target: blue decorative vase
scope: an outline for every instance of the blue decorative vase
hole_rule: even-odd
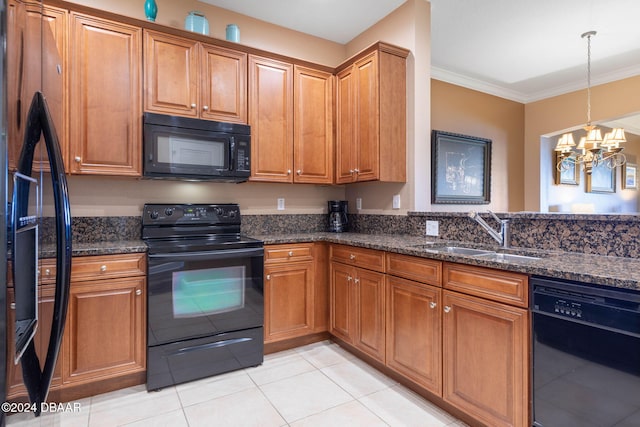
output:
[[[185,28],[186,30],[206,35],[209,35],[209,24],[207,19],[202,12],[194,11],[190,11],[185,20]]]
[[[226,28],[226,40],[238,43],[240,40],[240,32],[239,27],[235,24],[228,24]]]
[[[150,21],[155,21],[157,14],[157,5],[155,1],[156,0],[145,0],[144,9],[146,18]]]

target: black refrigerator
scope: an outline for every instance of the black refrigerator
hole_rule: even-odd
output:
[[[0,229],[0,243],[4,256],[0,266],[1,287],[0,298],[0,402],[6,401],[8,364],[20,364],[22,375],[35,415],[39,416],[41,404],[46,401],[62,340],[68,303],[71,262],[71,216],[63,158],[56,130],[56,120],[61,120],[63,107],[63,81],[64,65],[54,37],[44,18],[41,0],[0,0],[2,50],[0,67],[2,102],[0,107],[1,137],[0,160],[3,172],[0,176],[0,196],[5,203],[1,213],[7,226]],[[38,262],[42,257],[56,257],[56,282],[52,316],[44,322],[39,318],[38,301]],[[0,426],[5,426],[5,415],[4,411],[0,415]],[[38,327],[45,323],[52,326],[46,330]],[[12,288],[8,287],[8,277],[12,277]]]

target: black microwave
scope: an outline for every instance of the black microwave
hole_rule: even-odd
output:
[[[250,175],[250,126],[242,124],[221,122],[149,113],[145,113],[143,118],[144,140],[143,176],[149,178],[181,179],[188,180],[206,180],[226,182],[246,182]]]

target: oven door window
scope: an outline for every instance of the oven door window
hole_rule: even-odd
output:
[[[175,318],[186,318],[213,315],[230,311],[242,309],[245,303],[244,298],[246,277],[244,265],[211,269],[207,269],[173,272],[173,314]]]

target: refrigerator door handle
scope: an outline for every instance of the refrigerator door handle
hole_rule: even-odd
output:
[[[53,315],[49,343],[43,369],[41,371],[33,340],[27,347],[21,359],[23,377],[31,402],[36,405],[36,415],[39,415],[41,404],[46,401],[61,344],[66,318],[69,295],[72,245],[71,216],[66,177],[57,135],[44,95],[40,92],[35,92],[27,117],[24,142],[18,165],[18,171],[24,175],[31,176],[35,148],[42,133],[49,160],[55,211],[56,251],[56,282]],[[27,212],[28,189],[17,192],[15,213]]]

